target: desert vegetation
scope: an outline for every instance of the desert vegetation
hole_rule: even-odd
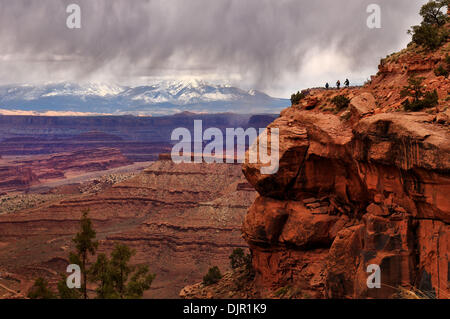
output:
[[[438,95],[436,90],[426,92],[423,83],[424,77],[419,77],[413,76],[408,79],[408,85],[404,87],[401,93],[401,97],[409,97],[403,103],[405,111],[419,111],[426,108],[435,107],[438,103]],[[412,101],[409,99],[412,98]]]
[[[134,266],[130,265],[130,259],[136,252],[123,244],[116,244],[109,258],[106,254],[98,254],[96,261],[90,264],[89,261],[90,256],[94,256],[98,248],[98,243],[91,219],[88,216],[89,210],[84,210],[80,222],[80,229],[73,239],[75,246],[75,251],[71,252],[69,256],[70,263],[80,266],[82,281],[80,288],[69,288],[66,283],[67,278],[63,273],[57,287],[57,292],[52,291],[46,279],[41,277],[36,279],[34,284],[28,293],[28,297],[32,299],[70,299],[89,298],[87,287],[88,281],[96,285],[96,298],[101,299],[137,299],[142,297],[144,292],[150,288],[151,284],[156,275],[149,273],[149,269],[147,265]]]
[[[442,44],[446,42],[449,36],[448,30],[444,27],[448,20],[447,14],[442,11],[450,4],[450,0],[437,0],[435,1],[430,1],[421,8],[420,13],[423,19],[422,23],[420,25],[412,26],[408,33],[412,35],[412,42],[429,50],[437,50]]]

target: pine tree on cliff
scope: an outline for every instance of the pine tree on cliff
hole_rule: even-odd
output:
[[[81,270],[83,280],[81,289],[83,294],[84,299],[87,299],[87,268],[88,258],[89,254],[94,255],[98,247],[98,243],[99,242],[95,241],[96,233],[92,226],[92,221],[88,218],[89,210],[82,211],[82,217],[80,221],[80,231],[76,235],[73,241],[75,243],[76,251],[75,253],[71,253],[69,258],[71,263],[79,265]]]

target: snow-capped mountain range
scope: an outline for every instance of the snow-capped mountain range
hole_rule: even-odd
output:
[[[174,114],[185,111],[214,113],[221,112],[248,113],[276,113],[289,105],[289,101],[285,99],[274,98],[255,90],[246,91],[235,87],[223,85],[214,85],[201,81],[193,80],[191,81],[163,81],[151,85],[134,87],[93,83],[83,85],[68,83],[47,84],[38,86],[30,85],[10,85],[0,86],[0,110],[31,111],[38,114],[46,112],[62,112],[108,114],[156,115]]]

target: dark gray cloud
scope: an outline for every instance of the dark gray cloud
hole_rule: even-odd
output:
[[[82,81],[143,82],[157,78],[200,77],[210,81],[227,82],[240,86],[264,90],[277,95],[285,95],[293,89],[320,84],[324,81],[333,81],[339,76],[361,81],[375,71],[380,58],[406,45],[408,38],[406,32],[409,26],[419,21],[418,10],[426,0],[192,0],[46,0],[0,0],[0,77],[2,83],[54,81]],[[80,4],[82,11],[82,29],[72,31],[66,27],[66,6],[71,3]],[[366,7],[372,3],[380,4],[382,11],[382,29],[368,29]]]

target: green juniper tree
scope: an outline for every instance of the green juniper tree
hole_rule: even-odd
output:
[[[412,35],[412,41],[417,44],[429,50],[435,50],[441,46],[447,39],[449,35],[447,30],[443,26],[447,23],[448,19],[447,14],[443,12],[443,9],[449,6],[450,0],[436,0],[434,1],[430,1],[421,7],[420,14],[423,18],[421,25],[412,26],[412,28],[407,32]]]
[[[413,100],[406,99],[403,104],[406,111],[419,111],[425,108],[435,107],[438,103],[439,98],[436,90],[430,92],[426,92],[424,87],[422,83],[425,78],[413,76],[408,79],[408,85],[404,87],[400,93],[402,97],[411,97]]]
[[[58,283],[57,286],[58,294],[60,299],[79,299],[81,296],[79,289],[73,288],[69,288],[67,285],[67,277],[65,274],[61,274],[61,279]]]
[[[69,257],[70,263],[79,265],[83,279],[81,290],[75,288],[71,289],[67,286],[67,276],[63,273],[60,280],[57,285],[58,294],[54,293],[48,286],[48,282],[42,278],[38,278],[28,294],[29,298],[38,299],[52,299],[58,297],[62,299],[77,299],[81,297],[87,299],[87,282],[89,281],[97,284],[96,292],[99,299],[118,299],[131,298],[135,299],[142,298],[145,291],[149,289],[156,275],[149,273],[149,268],[145,265],[133,266],[129,264],[131,258],[136,252],[123,244],[116,244],[109,259],[105,253],[98,254],[97,259],[89,268],[87,267],[89,255],[94,255],[98,247],[98,243],[95,239],[96,233],[88,216],[89,211],[87,210],[82,212],[82,217],[80,221],[80,230],[75,236],[73,240],[76,250],[70,253]]]
[[[420,14],[423,18],[423,23],[431,25],[442,26],[446,23],[447,19],[446,12],[443,12],[443,9],[449,5],[450,1],[448,0],[438,0],[434,1],[430,1],[421,7]]]
[[[91,266],[90,271],[90,278],[93,282],[97,282],[98,286],[96,290],[98,299],[114,299],[118,297],[114,288],[112,279],[110,262],[108,258],[105,254],[99,254],[95,263]]]
[[[88,271],[87,266],[89,254],[95,255],[96,251],[98,247],[98,243],[95,239],[96,237],[96,233],[92,225],[92,221],[88,218],[89,210],[82,211],[82,217],[80,221],[80,231],[75,236],[73,240],[75,244],[76,251],[70,253],[69,259],[72,264],[76,264],[80,266],[81,271],[82,275],[82,285],[81,289],[83,294],[83,298],[86,299],[88,298],[87,293],[87,283]]]
[[[144,292],[149,289],[156,275],[149,273],[149,269],[147,265],[133,266],[129,265],[130,259],[136,253],[127,246],[122,244],[116,244],[109,260],[105,254],[99,254],[97,260],[92,266],[90,270],[90,278],[94,281],[98,283],[97,294],[97,298],[104,299],[135,299],[142,298]]]
[[[35,282],[28,293],[28,298],[33,299],[54,299],[57,297],[55,293],[49,288],[47,280],[41,277],[39,277]]]
[[[219,268],[217,266],[213,266],[215,267],[210,268],[208,272],[203,278],[203,284],[206,286],[214,284],[218,282],[222,277],[222,275]]]

